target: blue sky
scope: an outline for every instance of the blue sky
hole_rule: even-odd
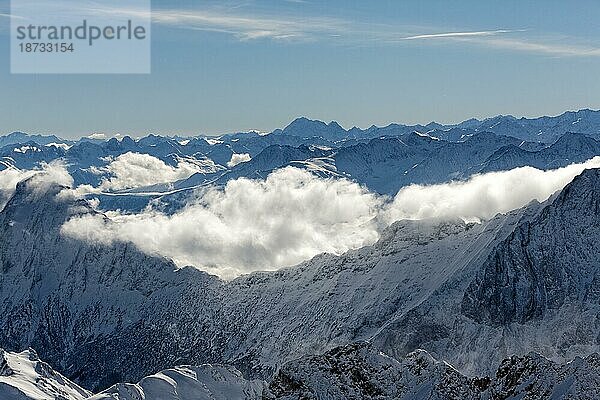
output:
[[[346,127],[403,123],[455,122],[471,117],[485,117],[503,113],[519,116],[553,115],[580,108],[600,108],[600,1],[558,1],[341,1],[293,0],[153,1],[152,75],[13,75],[9,74],[8,1],[0,0],[0,134],[18,130],[73,137],[96,132],[142,135],[151,132],[163,134],[212,134],[253,129],[270,131],[301,115],[328,121],[335,120]]]

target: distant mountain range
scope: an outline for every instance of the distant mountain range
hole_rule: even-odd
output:
[[[509,115],[501,115],[481,120],[472,118],[457,124],[443,124],[432,122],[426,125],[409,125],[393,123],[383,127],[372,126],[366,129],[357,128],[345,129],[334,121],[327,123],[302,117],[296,119],[283,129],[277,129],[270,133],[260,133],[255,131],[227,134],[217,137],[203,137],[227,143],[272,136],[265,141],[274,144],[300,145],[302,140],[289,138],[319,138],[331,142],[362,140],[388,136],[399,136],[414,132],[425,134],[449,141],[459,141],[477,132],[489,132],[504,136],[509,136],[528,141],[551,143],[567,132],[581,133],[596,138],[600,137],[600,110],[583,109],[578,111],[568,111],[555,117],[546,116],[534,118],[516,117]],[[78,140],[64,140],[56,136],[30,135],[20,132],[14,132],[0,139],[0,147],[31,141],[41,145],[56,143],[72,144],[83,141],[98,143],[104,140],[84,137]],[[143,145],[159,144],[161,137],[151,134],[141,140]],[[172,137],[171,140],[180,142],[188,138]],[[251,153],[257,151],[250,146],[247,150]]]
[[[169,166],[176,167],[182,162],[194,165],[196,173],[184,179],[124,189],[105,189],[96,195],[105,209],[139,210],[155,199],[174,207],[184,201],[189,191],[205,185],[225,185],[229,180],[242,177],[262,179],[275,169],[290,166],[306,169],[321,177],[343,177],[351,179],[378,193],[392,195],[408,184],[433,184],[455,179],[463,179],[475,173],[505,170],[527,165],[542,169],[552,169],[583,161],[600,154],[600,111],[582,110],[577,112],[567,112],[559,116],[530,119],[500,116],[480,121],[472,119],[456,125],[431,124],[410,126],[393,124],[382,128],[374,127],[364,130],[356,128],[346,130],[334,121],[328,124],[299,117],[285,128],[268,134],[254,132],[230,134],[219,137],[170,138],[152,135],[135,140],[127,136],[121,139],[100,140],[84,138],[77,141],[63,140],[55,136],[30,135],[15,133],[0,138],[0,169],[28,170],[54,160],[64,160],[76,184],[97,186],[112,175],[107,167],[115,158],[128,153],[147,154],[160,160]]]

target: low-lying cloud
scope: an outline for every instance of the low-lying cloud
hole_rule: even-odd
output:
[[[246,153],[242,153],[238,154],[239,153],[233,153],[231,159],[227,164],[227,167],[231,168],[241,163],[247,162],[251,160],[251,158],[250,154]]]
[[[15,192],[16,186],[19,182],[29,179],[28,184],[31,189],[32,194],[37,195],[41,195],[48,189],[49,185],[57,184],[69,187],[73,185],[73,180],[67,171],[63,163],[59,161],[54,161],[50,163],[41,163],[40,168],[33,170],[20,170],[15,168],[11,168],[0,171],[0,209],[3,209],[6,204]]]
[[[108,213],[109,221],[101,215],[85,215],[69,220],[63,227],[63,233],[74,238],[109,244],[116,241],[129,241],[146,253],[160,255],[173,259],[179,266],[192,265],[211,273],[227,278],[258,270],[272,270],[296,264],[321,252],[340,253],[374,243],[384,227],[399,219],[458,218],[469,220],[490,218],[497,214],[521,207],[533,200],[543,201],[562,188],[585,169],[600,168],[600,156],[586,162],[548,171],[527,167],[504,171],[476,175],[465,181],[426,186],[414,185],[402,189],[393,199],[375,194],[347,179],[319,178],[306,171],[290,167],[275,171],[264,180],[239,179],[231,181],[223,188],[208,188],[198,192],[196,198],[183,209],[171,215],[150,209],[138,214]]]
[[[128,152],[117,157],[104,167],[98,168],[94,168],[93,172],[99,174],[105,174],[108,176],[103,178],[99,187],[95,188],[88,187],[89,191],[114,191],[139,187],[149,186],[161,183],[173,182],[178,180],[185,179],[198,172],[206,172],[206,167],[197,163],[181,159],[176,166],[172,166],[157,158],[147,154]]]
[[[326,180],[318,178],[306,171],[294,168],[285,168],[272,173],[263,181],[240,179],[231,181],[222,189],[210,188],[199,193],[197,200],[174,215],[167,215],[153,210],[135,215],[108,214],[112,220],[107,222],[101,215],[87,216],[71,220],[63,226],[63,232],[70,236],[108,243],[116,240],[131,241],[144,251],[170,257],[179,265],[192,265],[227,278],[256,270],[270,270],[295,264],[322,252],[340,253],[372,243],[378,239],[378,232],[375,219],[383,204],[382,199],[357,184],[344,179]]]
[[[545,171],[530,167],[521,167],[510,170],[476,175],[467,180],[427,186],[421,185],[412,185],[400,190],[384,214],[387,222],[403,219],[447,218],[461,218],[466,220],[481,219],[488,219],[499,213],[504,213],[524,206],[533,200],[545,201],[555,192],[561,189],[584,170],[591,168],[600,168],[600,157],[595,157],[583,163],[573,164],[563,168]]]

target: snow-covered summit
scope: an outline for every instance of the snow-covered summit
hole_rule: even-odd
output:
[[[91,392],[87,391],[63,376],[46,363],[40,360],[34,350],[29,349],[19,353],[11,352],[0,349],[0,399],[7,400],[82,400],[91,396]]]

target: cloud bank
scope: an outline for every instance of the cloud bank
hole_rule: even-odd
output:
[[[431,186],[413,185],[401,189],[384,213],[384,218],[387,223],[402,219],[451,218],[461,218],[466,220],[481,219],[488,219],[499,213],[504,213],[524,206],[533,200],[545,201],[555,192],[561,189],[584,170],[592,168],[600,168],[600,157],[595,157],[583,163],[573,164],[563,168],[545,171],[530,167],[521,167],[510,170],[476,175],[463,182],[452,182]]]
[[[263,181],[240,179],[230,181],[223,190],[212,188],[199,193],[196,201],[174,215],[167,215],[154,211],[133,215],[108,214],[112,220],[107,222],[101,215],[74,218],[63,226],[63,233],[73,237],[105,243],[110,243],[116,240],[133,242],[143,251],[172,258],[179,266],[193,265],[212,273],[228,278],[256,270],[270,270],[295,264],[322,252],[340,253],[372,243],[377,240],[379,234],[375,219],[383,204],[382,199],[357,184],[344,179],[328,180],[318,178],[306,171],[294,168],[286,168],[272,173]]]
[[[150,155],[137,153],[128,152],[117,157],[104,167],[98,168],[93,168],[92,172],[99,174],[106,174],[108,177],[103,178],[100,185],[96,188],[86,187],[89,192],[100,191],[114,191],[139,187],[149,186],[161,183],[174,182],[178,180],[185,179],[198,172],[205,172],[206,168],[196,162],[191,162],[184,159],[179,160],[177,166],[171,166],[159,159]]]
[[[321,179],[306,171],[290,167],[273,172],[263,182],[244,178],[230,181],[223,190],[214,188],[199,192],[196,200],[174,215],[168,215],[152,210],[134,215],[109,214],[112,221],[107,221],[100,216],[86,216],[71,220],[62,229],[68,236],[107,243],[115,241],[130,241],[149,254],[158,254],[171,258],[180,266],[191,265],[226,278],[257,270],[271,270],[296,264],[322,252],[338,254],[373,243],[378,239],[382,228],[399,219],[460,218],[467,220],[481,220],[490,218],[497,214],[521,207],[535,199],[543,201],[562,188],[586,168],[600,168],[600,156],[586,162],[550,171],[544,171],[529,167],[476,175],[465,181],[426,186],[414,185],[404,188],[392,199],[373,194],[357,184],[345,179]]]
[[[562,188],[585,169],[600,168],[600,156],[585,162],[547,171],[527,167],[476,175],[465,181],[426,186],[414,185],[401,189],[393,199],[375,194],[347,179],[320,178],[304,170],[289,167],[273,172],[265,180],[235,179],[222,188],[212,187],[198,191],[195,199],[175,214],[168,215],[152,209],[136,214],[107,213],[108,220],[101,214],[79,216],[69,220],[62,227],[63,234],[78,239],[108,244],[118,241],[131,242],[144,252],[171,258],[180,266],[191,265],[227,279],[256,270],[272,270],[296,264],[322,252],[338,254],[373,243],[378,239],[383,228],[400,219],[461,218],[468,220],[484,220],[527,204],[533,200],[543,201]],[[18,181],[29,178],[33,193],[43,193],[53,182],[68,186],[74,184],[64,165],[51,162],[34,171],[21,171],[9,169],[0,172],[0,196],[5,199],[12,194]],[[65,195],[76,196],[78,190],[64,191]]]

